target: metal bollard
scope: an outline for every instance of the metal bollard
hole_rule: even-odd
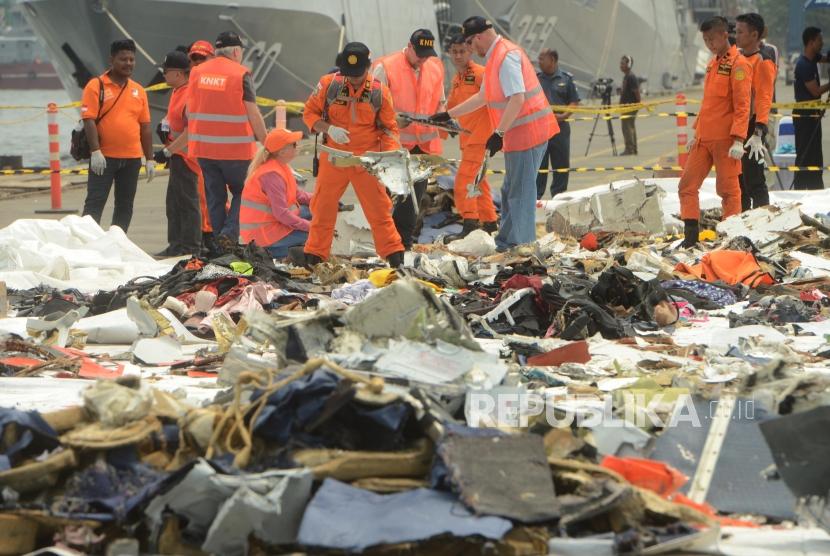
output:
[[[275,129],[287,129],[287,122],[286,101],[281,99],[276,101],[275,116]]]
[[[58,109],[57,104],[50,102],[47,106],[48,136],[49,142],[50,191],[51,199],[51,209],[45,210],[35,210],[35,213],[62,213],[66,214],[78,212],[73,209],[62,209],[62,202],[60,153],[59,126],[57,121]]]
[[[676,114],[678,157],[678,165],[684,168],[688,158],[687,145],[688,139],[687,126],[686,103],[686,96],[682,93],[677,93],[676,98]]]

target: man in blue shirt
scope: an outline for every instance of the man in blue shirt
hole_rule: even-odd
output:
[[[580,99],[574,83],[572,74],[560,69],[558,65],[558,54],[556,50],[544,49],[539,55],[538,60],[541,71],[537,73],[540,84],[550,104],[555,105],[577,105]],[[540,170],[547,170],[551,168],[568,168],[570,164],[570,126],[566,119],[572,114],[556,112],[555,115],[559,124],[560,132],[550,139],[542,161]],[[553,176],[551,190],[551,197],[567,190],[569,177],[568,173],[555,172]],[[541,199],[546,190],[548,173],[540,172],[537,177],[537,199]]]
[[[828,62],[828,57],[822,55],[823,41],[821,30],[815,27],[807,27],[803,32],[802,37],[804,48],[803,53],[798,59],[795,65],[794,93],[796,102],[820,100],[822,94],[830,90],[830,84],[821,85],[818,64]],[[821,116],[823,111],[816,109],[794,109],[793,120],[795,130],[796,166],[823,166]],[[793,185],[794,189],[823,189],[822,171],[800,171],[795,174]]]

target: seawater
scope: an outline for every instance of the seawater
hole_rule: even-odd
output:
[[[0,155],[22,155],[24,167],[48,167],[49,159],[46,107],[51,102],[61,105],[70,103],[71,99],[63,89],[56,90],[0,90]],[[79,164],[69,156],[70,132],[79,119],[79,111],[75,108],[60,110],[58,117],[61,159],[63,168],[75,167]],[[30,105],[43,107],[38,109],[5,109],[11,105]]]

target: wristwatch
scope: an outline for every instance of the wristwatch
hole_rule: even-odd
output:
[[[495,129],[494,132],[498,136],[503,138],[505,133],[505,132],[501,130]]]

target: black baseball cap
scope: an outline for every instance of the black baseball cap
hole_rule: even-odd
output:
[[[232,31],[226,31],[219,34],[214,44],[216,48],[220,48],[236,46],[245,47],[241,39],[238,34]]]
[[[171,69],[187,70],[190,69],[190,60],[187,54],[179,50],[169,52],[165,57],[162,66],[164,70]]]
[[[465,20],[462,24],[463,35],[465,39],[475,35],[493,27],[493,24],[488,20],[481,16],[471,16]]]
[[[345,45],[342,52],[336,57],[336,64],[341,74],[345,76],[354,77],[358,77],[362,76],[370,64],[370,53],[369,49],[365,44],[358,42],[352,42]]]
[[[428,29],[418,29],[411,35],[410,42],[414,49],[416,54],[419,58],[423,58],[437,56],[434,46],[435,44],[435,38],[432,32]]]

